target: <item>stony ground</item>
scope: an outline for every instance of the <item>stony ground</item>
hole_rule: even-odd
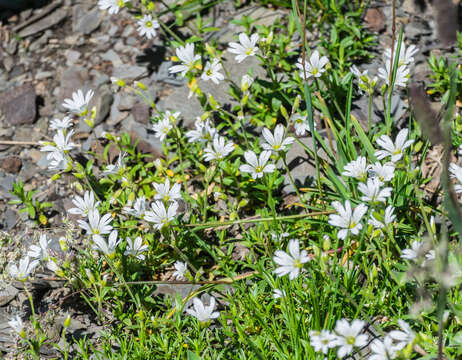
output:
[[[99,109],[93,131],[84,123],[74,124],[82,150],[99,152],[103,150],[101,135],[104,131],[119,134],[126,131],[139,140],[140,149],[157,157],[162,151],[160,144],[150,130],[150,109],[143,101],[129,94],[113,92],[110,80],[111,76],[144,82],[160,109],[182,111],[186,127],[202,112],[196,98],[187,99],[189,90],[183,80],[168,75],[170,49],[166,48],[161,38],[147,41],[138,36],[132,14],[125,11],[114,17],[100,11],[92,0],[54,0],[38,8],[16,11],[2,10],[0,0],[0,231],[5,233],[0,239],[0,272],[20,247],[27,245],[37,228],[25,213],[18,213],[18,209],[7,204],[12,197],[10,193],[14,181],[22,180],[27,190],[37,190],[36,198],[41,201],[52,201],[54,207],[49,211],[50,231],[57,235],[67,230],[62,224],[73,193],[72,186],[66,177],[54,182],[50,181],[43,155],[39,150],[39,140],[49,140],[48,124],[51,119],[65,116],[61,103],[79,88],[95,90],[94,104]],[[428,70],[425,60],[430,52],[451,53],[454,39],[448,39],[442,24],[452,19],[435,4],[433,8],[424,1],[403,0],[397,12],[398,21],[403,24],[406,41],[417,45],[420,49],[414,70],[414,79],[427,80]],[[77,301],[79,297],[50,274],[41,274],[32,285],[40,316],[49,326],[50,335],[58,334],[66,312],[72,315],[71,336],[84,336],[97,337],[101,327],[97,326],[87,309]],[[225,44],[241,29],[229,21],[248,15],[258,19],[258,23],[269,24],[286,11],[256,6],[248,6],[236,12],[231,1],[225,1],[210,15],[220,31],[211,35]],[[28,312],[26,297],[19,284],[8,284],[0,281],[0,351],[8,352],[14,344],[7,322],[12,314],[19,311]],[[369,29],[378,34],[378,49],[391,46],[391,9],[388,1],[373,1],[365,16],[364,20]],[[288,155],[294,178],[302,184],[314,170],[299,146],[293,146]],[[241,66],[232,61],[227,69],[235,79],[239,79],[251,66],[256,76],[265,74],[254,59],[253,65],[248,62]],[[229,96],[217,86],[204,82],[201,86],[216,94],[216,99],[223,104],[230,103]],[[355,116],[367,123],[367,98],[356,100]],[[395,102],[395,118],[404,117],[408,105],[396,96]],[[363,65],[374,73],[381,61],[379,56],[373,63]],[[381,104],[375,104],[375,120],[380,120]],[[53,349],[44,349],[44,358],[53,355]],[[304,138],[304,142],[311,144],[311,138]],[[315,43],[316,34],[309,34]],[[12,234],[15,241],[7,241]],[[172,15],[165,15],[165,22]],[[165,289],[170,292],[180,289]]]

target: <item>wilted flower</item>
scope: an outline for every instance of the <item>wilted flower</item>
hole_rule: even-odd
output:
[[[454,163],[451,163],[449,167],[449,169],[450,177],[453,178],[457,179],[458,183],[459,184],[454,185],[454,189],[456,192],[457,193],[462,193],[462,167],[461,167]]]
[[[24,326],[23,322],[19,315],[17,315],[8,321],[8,325],[12,328],[15,333],[21,337],[25,337]]]
[[[282,298],[286,296],[286,294],[284,290],[276,289],[274,289],[273,292],[273,299],[277,299]]]
[[[254,80],[252,77],[247,74],[246,74],[242,76],[241,81],[241,91],[246,92],[247,92],[251,85],[253,84]]]
[[[119,154],[118,159],[116,164],[113,164],[107,165],[105,171],[104,170],[102,174],[105,175],[114,174],[118,174],[120,170],[123,166],[124,160],[127,155],[126,151],[122,153],[120,150]]]
[[[29,256],[33,259],[41,260],[45,260],[48,256],[48,252],[49,246],[51,242],[51,239],[48,240],[46,235],[42,234],[39,239],[39,241],[38,245],[32,244],[34,245],[31,245],[27,254]]]
[[[145,196],[140,196],[140,197],[136,199],[132,208],[128,206],[123,208],[123,212],[136,217],[141,218],[143,217],[146,209],[146,200]]]

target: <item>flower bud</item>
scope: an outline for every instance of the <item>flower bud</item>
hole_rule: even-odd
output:
[[[71,325],[71,316],[68,314],[64,322],[64,327],[67,328]]]

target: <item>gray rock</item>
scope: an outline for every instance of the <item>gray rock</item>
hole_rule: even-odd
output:
[[[5,55],[3,61],[3,65],[6,71],[9,72],[13,69],[15,63],[13,57],[8,55]]]
[[[9,193],[13,188],[13,184],[15,181],[15,176],[11,175],[5,175],[7,176],[0,177],[0,190],[3,194],[9,198],[10,198],[14,197]]]
[[[40,71],[36,73],[35,78],[37,80],[43,80],[54,76],[55,73],[51,71]]]
[[[354,115],[361,125],[361,126],[367,133],[369,126],[369,116],[368,112],[369,100],[367,96],[364,96],[359,99],[352,101],[351,114]],[[376,108],[374,102],[372,102],[371,113],[371,124],[375,124],[382,120],[382,115],[380,111]]]
[[[119,56],[114,50],[111,49],[102,55],[102,59],[108,61],[113,62],[111,63],[115,66],[121,65],[122,63],[122,61]]]
[[[185,85],[185,81],[182,77],[178,77],[173,74],[168,73],[168,69],[173,65],[173,61],[163,61],[159,67],[158,71],[151,76],[152,81],[162,82],[176,86],[181,86]]]
[[[131,25],[129,25],[125,27],[122,33],[122,37],[127,37],[131,35],[135,30],[135,28]]]
[[[13,55],[17,52],[18,46],[18,40],[15,38],[11,38],[7,45],[6,50],[7,53],[11,55]]]
[[[108,121],[107,120],[108,125],[113,126],[115,126],[127,116],[127,113],[123,113],[118,110],[118,107],[120,103],[121,99],[121,97],[119,93],[118,93],[114,95],[114,99],[111,108],[111,115]]]
[[[19,32],[19,36],[24,37],[36,34],[54,26],[58,24],[62,21],[67,17],[67,12],[68,8],[62,7],[53,12],[49,15],[35,22],[23,29]]]
[[[68,50],[65,51],[65,58],[66,56],[67,64],[68,66],[72,65],[78,61],[81,56],[81,53],[77,51],[68,49]]]
[[[113,100],[113,94],[107,86],[100,87],[99,93],[96,97],[95,105],[97,110],[97,114],[94,123],[95,126],[98,125],[106,119],[109,114]]]
[[[102,75],[99,75],[95,78],[93,83],[95,88],[99,87],[102,85],[110,83],[110,79],[108,75],[104,74],[100,74]]]
[[[88,35],[95,31],[100,25],[104,15],[100,10],[96,7],[89,12],[83,10],[83,13],[80,12],[82,8],[78,6],[74,6],[73,25],[73,31],[81,33]]]
[[[62,105],[64,99],[72,97],[72,93],[80,89],[84,90],[84,89],[89,87],[89,77],[88,70],[82,67],[78,66],[74,66],[63,71],[61,76],[61,80],[58,98],[57,102],[58,110],[62,112],[66,112],[66,109]]]
[[[133,108],[132,113],[136,122],[141,123],[147,125],[151,124],[150,123],[151,107],[146,104],[147,103],[141,102],[137,102]]]
[[[45,45],[47,44],[49,36],[47,33],[45,33],[36,40],[32,42],[29,48],[30,51],[35,52],[44,48]]]
[[[14,299],[19,292],[20,291],[10,284],[11,285],[6,285],[3,281],[0,285],[0,306],[4,306],[8,304],[10,301]]]
[[[286,155],[286,161],[293,179],[297,187],[298,188],[309,185],[312,183],[316,174],[314,159],[310,159],[310,157],[303,147],[296,142],[294,142]],[[288,193],[295,191],[288,176],[286,176],[284,182],[284,191]],[[313,141],[311,137],[304,137],[299,140],[309,148],[313,150]],[[278,165],[279,168],[284,167],[281,161]]]
[[[4,222],[5,230],[9,231],[10,230],[14,227],[18,220],[18,218],[17,213],[10,208],[8,208],[5,212],[3,218],[4,218]],[[1,307],[2,305],[0,303],[0,305]],[[0,300],[1,303],[1,299]]]
[[[147,69],[144,67],[134,65],[124,64],[120,64],[122,65],[115,66],[112,73],[112,76],[118,78],[126,80],[133,80],[147,74]]]
[[[5,117],[6,122],[12,125],[33,124],[36,118],[36,95],[34,87],[30,84],[26,84],[21,86],[20,86],[2,93],[0,96],[0,110]]]
[[[137,39],[134,37],[128,37],[126,41],[126,44],[130,46],[135,46],[137,43]]]
[[[121,97],[120,102],[118,106],[118,109],[122,111],[131,110],[135,104],[137,100],[137,97],[132,95],[127,94],[123,94],[125,95]]]

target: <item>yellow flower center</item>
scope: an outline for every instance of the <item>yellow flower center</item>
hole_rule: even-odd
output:
[[[312,70],[312,74],[315,75],[319,72],[319,69],[316,67],[315,66]]]
[[[145,26],[151,28],[152,26],[152,22],[151,21],[147,21],[145,25],[147,25]]]
[[[255,166],[255,171],[258,173],[263,172],[263,167],[261,166],[257,166],[256,168]]]
[[[251,55],[253,51],[253,48],[251,48],[247,50],[245,54],[247,55]]]
[[[346,338],[346,340],[349,345],[353,345],[355,344],[355,340],[356,340],[354,336],[350,336]]]
[[[357,226],[356,222],[352,221],[349,226],[349,229],[352,229],[356,227]]]
[[[277,144],[275,145],[273,145],[273,149],[275,150],[279,150],[281,147],[281,145]]]

